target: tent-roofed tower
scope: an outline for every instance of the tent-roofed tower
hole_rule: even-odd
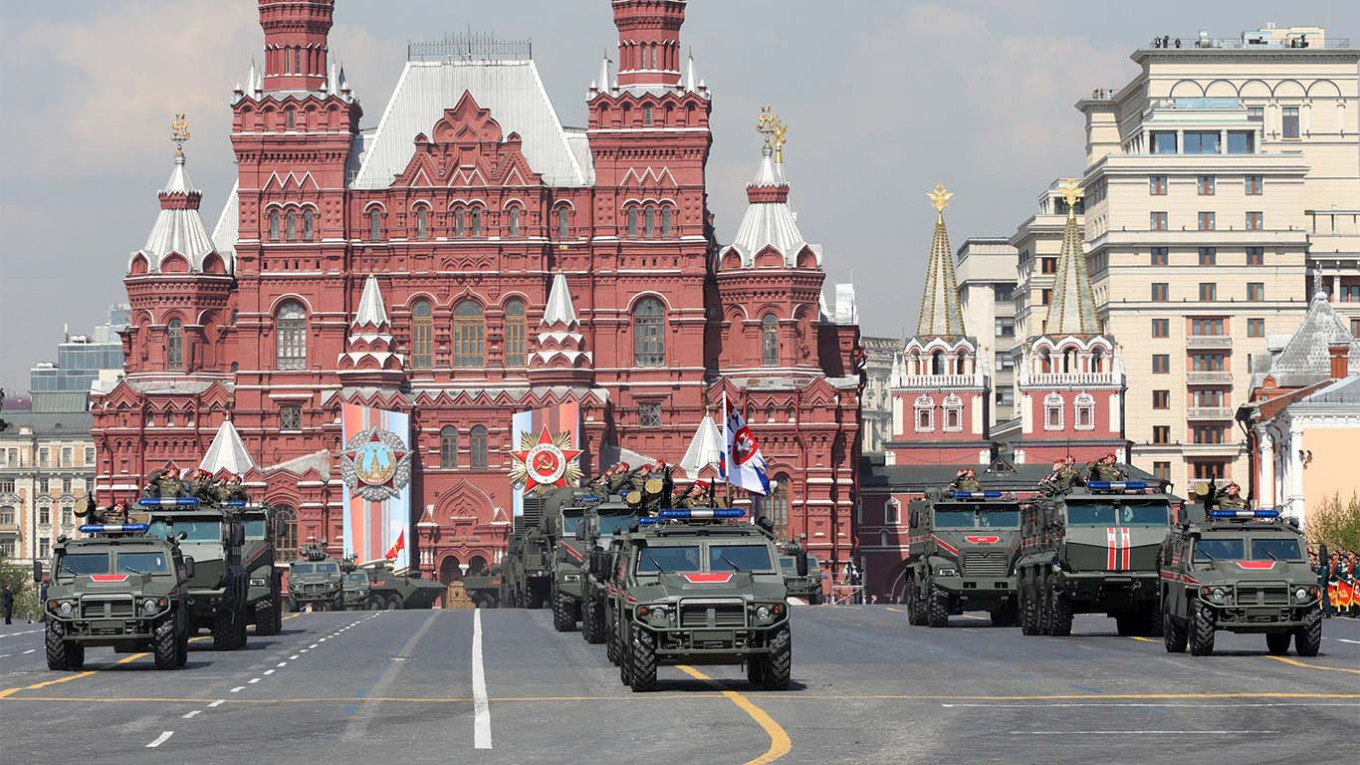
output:
[[[686,0],[612,0],[614,21],[619,33],[619,61],[618,84],[623,88],[638,86],[674,87],[681,82],[681,63],[680,30],[685,20]]]
[[[1075,207],[1082,194],[1075,180],[1068,180],[1062,189],[1069,210],[1043,334],[1022,344],[1022,358],[1017,373],[1016,410],[1020,416],[1019,440],[1011,446],[1015,464],[1055,461],[1069,455],[1086,462],[1112,452],[1123,462],[1129,457],[1128,441],[1124,436],[1123,394],[1125,385],[1122,361],[1113,338],[1104,333],[1097,311]]]
[[[967,335],[962,316],[953,259],[944,213],[952,194],[940,183],[927,195],[937,213],[916,330],[895,360],[891,387],[893,399],[892,436],[884,446],[888,464],[986,464],[992,459],[989,439],[989,380],[977,356],[977,343]]]

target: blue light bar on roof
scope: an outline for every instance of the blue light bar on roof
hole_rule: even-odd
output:
[[[145,532],[149,530],[149,525],[142,523],[134,523],[132,524],[84,524],[79,527],[79,532],[89,534],[112,533],[132,533]]]
[[[697,508],[693,509],[675,509],[663,510],[658,513],[659,519],[707,519],[740,518],[745,517],[745,511],[738,508]]]
[[[246,500],[228,500],[222,503],[224,507],[246,507],[248,503]]]
[[[140,507],[199,507],[199,500],[195,497],[182,497],[178,498],[140,498],[137,503]]]
[[[647,526],[656,525],[660,523],[660,519],[656,518],[639,518],[638,522],[640,526]]]
[[[1266,510],[1220,510],[1212,510],[1209,514],[1211,518],[1278,518],[1281,511],[1272,509]]]
[[[600,497],[591,495],[593,496],[583,496],[579,498],[579,501],[584,502],[596,502],[600,501]]]
[[[992,490],[990,491],[956,491],[952,494],[954,499],[993,499],[1002,497],[1003,492]]]
[[[1146,481],[1091,481],[1087,483],[1089,489],[1098,491],[1119,490],[1144,490],[1148,487]]]

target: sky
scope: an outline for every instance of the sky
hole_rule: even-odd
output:
[[[1096,88],[1119,88],[1138,72],[1128,56],[1156,34],[1191,39],[1201,27],[1222,38],[1268,23],[1327,26],[1330,36],[1360,38],[1360,17],[1352,0],[1319,0],[1287,7],[1267,0],[1152,0],[1140,3],[1058,0],[692,0],[682,36],[713,96],[713,147],[707,183],[721,241],[730,241],[745,208],[744,184],[756,171],[761,138],[753,131],[760,106],[770,104],[790,128],[784,162],[804,238],[823,245],[827,283],[854,282],[864,335],[901,337],[913,329],[930,243],[933,212],[925,195],[938,181],[956,192],[946,217],[954,248],[970,236],[1008,235],[1035,210],[1039,193],[1053,180],[1083,172],[1084,122],[1072,104]],[[58,3],[0,0],[0,313],[0,385],[13,394],[28,391],[28,370],[38,361],[52,360],[66,324],[72,334],[88,334],[125,295],[122,280],[130,254],[142,246],[158,212],[157,193],[172,169],[169,123],[174,113],[187,113],[192,137],[186,149],[208,227],[215,224],[235,173],[229,138],[231,92],[263,50],[256,3],[246,0],[93,0]],[[586,89],[617,40],[607,0],[339,0],[329,46],[365,109],[364,126],[376,125],[405,60],[407,42],[470,30],[532,41],[534,57],[563,123],[584,125]]]

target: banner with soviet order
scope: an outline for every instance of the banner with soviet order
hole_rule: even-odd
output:
[[[411,513],[410,488],[413,455],[410,445],[410,417],[406,414],[346,403],[342,410],[343,437],[339,460],[344,489],[343,533],[345,554],[354,556],[358,564],[381,560],[391,561],[396,571],[408,568]]]
[[[544,487],[576,485],[582,475],[577,459],[581,453],[580,442],[580,408],[577,402],[567,402],[555,406],[514,413],[511,425],[512,458],[511,482],[514,487],[513,506],[516,518],[524,514],[524,493]]]

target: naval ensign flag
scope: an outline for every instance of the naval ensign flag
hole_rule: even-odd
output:
[[[771,492],[766,470],[766,463],[757,442],[740,413],[728,401],[724,392],[723,401],[723,448],[719,465],[722,478],[730,484],[760,495],[767,495]]]

